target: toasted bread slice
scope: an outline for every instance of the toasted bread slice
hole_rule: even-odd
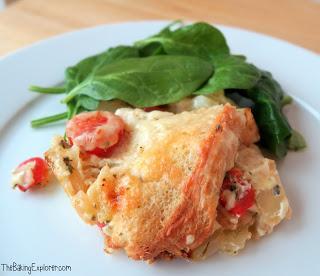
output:
[[[46,157],[56,176],[71,199],[80,216],[89,224],[103,223],[107,249],[124,248],[129,257],[136,259],[152,260],[160,256],[186,256],[194,249],[200,246],[213,234],[216,224],[216,213],[221,186],[225,173],[233,167],[240,145],[250,145],[259,139],[257,128],[249,109],[238,109],[228,104],[176,114],[156,111],[148,113],[138,109],[119,109],[116,113],[126,122],[126,134],[110,158],[101,159],[85,156],[75,145],[70,148],[64,146],[62,137],[55,138],[53,145],[46,153]]]

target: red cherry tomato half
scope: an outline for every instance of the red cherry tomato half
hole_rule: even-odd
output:
[[[91,151],[87,151],[87,153],[95,155],[102,158],[106,158],[112,155],[112,153],[116,147],[117,145],[118,144],[114,145],[105,149],[97,148],[95,148],[95,149]]]
[[[13,183],[14,187],[18,187],[22,191],[24,192],[33,187],[42,184],[47,184],[49,177],[49,170],[46,162],[43,158],[35,157],[27,160],[21,163],[13,172]]]
[[[234,215],[241,216],[254,204],[255,198],[255,193],[253,188],[252,188],[250,189],[249,189],[245,196],[237,201],[234,207],[228,211]]]
[[[118,143],[124,131],[125,125],[122,119],[118,116],[110,112],[102,111],[96,111],[92,112],[85,112],[77,115],[68,122],[66,128],[66,134],[71,144],[77,145],[80,149],[84,151],[101,157],[105,157],[109,155],[112,148],[114,146]]]
[[[233,207],[227,210],[232,214],[237,216],[241,216],[254,204],[255,200],[255,192],[250,182],[246,179],[245,179],[243,171],[238,168],[233,168],[226,173],[221,190],[220,203],[223,207],[227,207],[227,203],[226,194],[227,192],[234,200]]]

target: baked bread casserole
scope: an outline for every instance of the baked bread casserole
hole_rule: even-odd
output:
[[[155,110],[148,112],[141,109],[120,108],[114,113],[124,121],[124,131],[119,142],[108,157],[99,157],[82,151],[80,147],[60,136],[54,137],[51,148],[45,154],[46,159],[54,174],[71,200],[73,206],[84,222],[101,227],[105,240],[105,251],[109,253],[117,249],[123,249],[130,258],[152,262],[158,259],[168,259],[179,257],[195,260],[201,260],[219,251],[234,254],[243,248],[248,240],[257,239],[272,232],[274,227],[284,219],[290,217],[291,210],[274,161],[264,157],[255,143],[259,141],[259,133],[250,109],[239,109],[227,103],[175,113]]]

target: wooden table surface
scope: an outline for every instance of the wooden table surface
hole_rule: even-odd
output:
[[[267,34],[284,39],[314,51],[320,53],[320,0],[199,0],[101,0],[20,0],[10,5],[0,13],[0,55],[2,55],[41,39],[72,30],[100,24],[133,20],[158,19],[182,19],[199,20],[239,27]]]

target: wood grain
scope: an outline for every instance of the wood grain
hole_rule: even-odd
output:
[[[320,53],[320,0],[266,0],[262,1],[254,0],[189,0],[185,1],[163,0],[55,0],[19,0],[0,13],[0,55],[2,55],[41,39],[72,30],[107,23],[134,20],[157,19],[180,19],[199,20],[239,27],[271,35],[291,42]]]

